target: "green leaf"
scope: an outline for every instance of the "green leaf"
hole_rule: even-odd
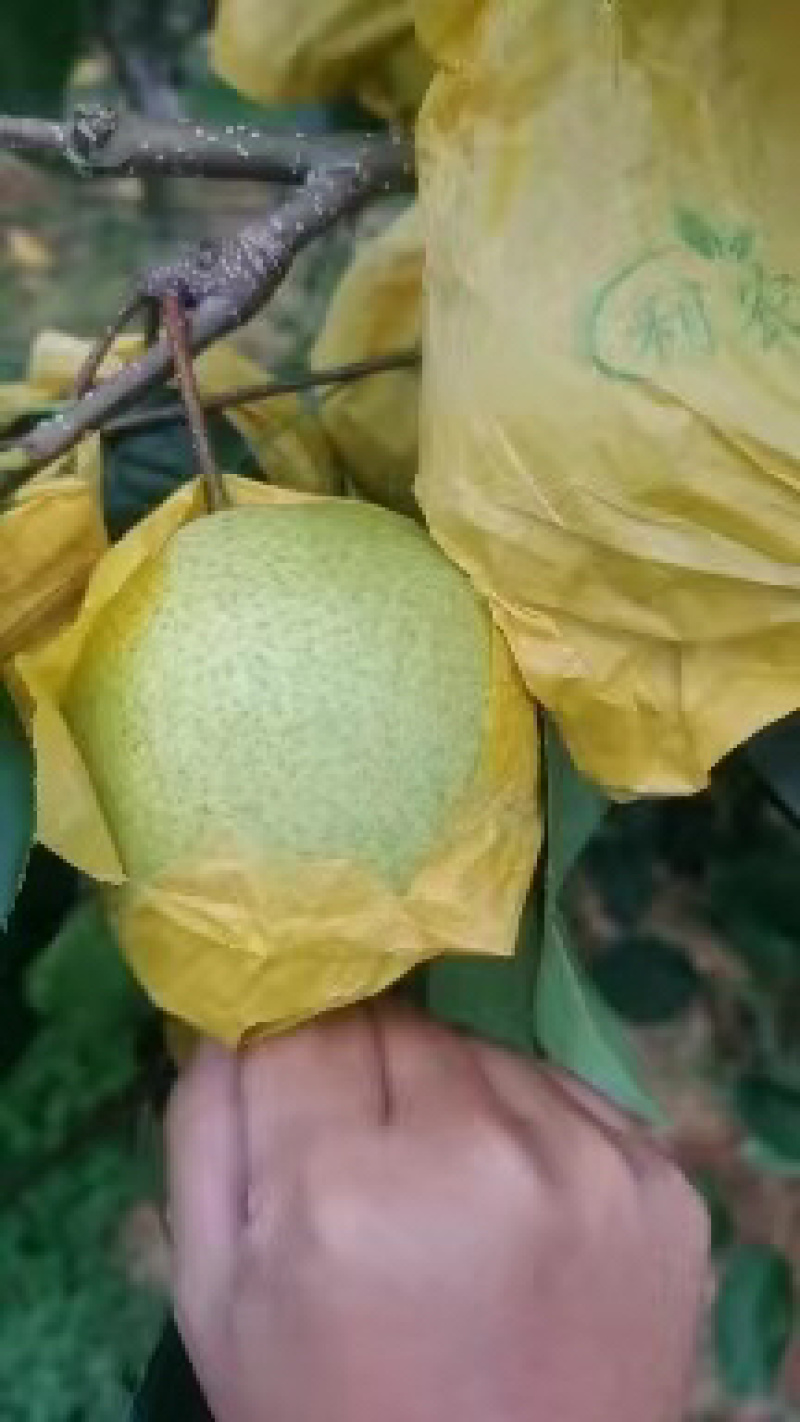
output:
[[[729,931],[724,945],[735,952],[749,968],[753,978],[765,988],[774,991],[789,987],[800,980],[800,940],[773,928],[769,923],[755,921],[743,913],[735,923],[729,923]]]
[[[543,915],[543,945],[535,989],[534,1019],[537,1039],[549,1058],[613,1098],[623,1107],[652,1120],[661,1120],[660,1109],[639,1082],[636,1060],[619,1024],[574,959],[565,922],[559,904],[568,875],[606,814],[610,803],[606,795],[579,774],[551,723],[546,730],[547,816],[547,858]]]
[[[770,989],[783,989],[800,982],[800,897],[797,892],[797,860],[794,853],[755,850],[737,857],[735,862],[716,867],[710,882],[711,909],[716,919],[726,930],[724,941],[746,964],[757,981]]]
[[[516,954],[511,960],[442,958],[426,969],[426,1004],[438,1019],[476,1032],[492,1041],[533,1054],[547,1044],[539,1032],[540,960],[543,927],[553,919],[560,892],[574,863],[605,814],[609,801],[599,790],[578,774],[552,725],[545,732],[548,843],[545,871],[534,884],[523,916]],[[640,1102],[644,1095],[631,1088],[632,1095]],[[619,1075],[627,1080],[623,1068]]]
[[[800,716],[792,715],[771,726],[750,740],[745,747],[745,753],[751,764],[770,791],[789,814],[800,821]]]
[[[795,1306],[792,1270],[787,1260],[780,1255],[758,1245],[746,1245],[735,1249],[723,1273],[717,1295],[714,1318],[717,1358],[723,1382],[729,1394],[741,1400],[767,1395],[772,1389],[792,1334]]]
[[[739,1117],[756,1140],[779,1159],[788,1163],[800,1165],[800,1091],[792,1089],[765,1076],[755,1074],[744,1077],[735,1088],[734,1103]]]
[[[33,1005],[43,1018],[57,1019],[59,1026],[74,1040],[97,1038],[99,1031],[111,1036],[130,1032],[151,1013],[151,1007],[126,967],[98,897],[92,896],[71,913],[49,947],[42,953],[29,972],[29,995]]]
[[[22,975],[33,958],[50,943],[68,911],[74,906],[79,893],[80,876],[77,870],[41,845],[33,845],[26,867],[24,879],[0,943],[0,974]]]
[[[116,540],[193,476],[193,456],[189,434],[184,420],[175,420],[165,424],[135,432],[106,436],[103,441],[103,495],[105,520],[110,539]],[[227,472],[252,477],[262,477],[256,459],[245,440],[223,415],[212,413],[207,422],[212,451],[220,467]],[[141,404],[143,409],[156,409],[164,402],[161,396]]]
[[[455,1026],[464,1027],[498,1043],[530,1053],[538,1052],[535,1020],[538,971],[546,901],[555,903],[566,877],[605,812],[608,802],[602,793],[578,774],[554,729],[549,725],[545,733],[548,815],[548,847],[545,873],[536,880],[523,914],[515,957],[508,960],[446,957],[431,964],[426,971],[426,1004],[434,1016]]]
[[[656,937],[631,935],[622,939],[593,963],[590,973],[592,981],[606,1002],[626,1020],[643,1026],[669,1022],[680,1016],[697,998],[702,989],[702,979],[685,953]]]
[[[74,901],[78,876],[77,871],[40,846],[33,846],[27,866],[24,880],[5,929],[0,935],[0,1078],[13,1068],[32,1043],[39,1025],[39,1018],[32,1010],[27,993],[25,977],[30,962],[50,941],[65,913]]]
[[[733,1222],[719,1182],[710,1172],[701,1172],[693,1176],[693,1183],[705,1202],[709,1215],[711,1238],[711,1250],[715,1256],[720,1254],[730,1246],[734,1233]]]
[[[546,883],[548,902],[554,901],[560,893],[570,871],[602,821],[610,805],[608,797],[597,787],[578,772],[552,723],[548,721],[545,734],[547,801],[547,860]]]
[[[0,927],[5,927],[23,877],[35,829],[35,774],[33,753],[10,695],[5,687],[0,683]]]
[[[662,1110],[639,1081],[639,1069],[634,1053],[616,1018],[597,993],[574,958],[563,919],[554,916],[549,920],[538,977],[535,1016],[538,1040],[551,1060],[611,1097],[622,1107],[659,1124],[664,1120]]]
[[[585,849],[584,867],[593,887],[613,920],[619,924],[633,926],[638,922],[653,900],[657,862],[657,839],[659,826],[654,813],[655,805],[641,802],[627,805],[616,813],[612,810]]]
[[[442,958],[431,964],[426,971],[426,1006],[433,1016],[449,1025],[468,1029],[500,1045],[530,1053],[535,1052],[534,1009],[540,935],[540,915],[539,894],[532,892],[523,915],[515,956],[510,959]]]
[[[0,429],[4,441],[13,438],[21,438],[41,421],[56,415],[62,411],[64,406],[42,395],[41,399],[32,398],[29,408],[24,412],[4,415],[0,412]],[[24,374],[20,371],[13,378],[18,381],[24,379]]]
[[[227,474],[264,480],[264,473],[246,439],[232,423],[221,413],[211,411],[206,419],[210,444],[217,464]]]

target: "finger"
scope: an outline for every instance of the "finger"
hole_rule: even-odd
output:
[[[606,1135],[626,1157],[635,1174],[639,1175],[663,1164],[673,1165],[674,1160],[666,1129],[627,1110],[573,1074],[548,1066],[546,1074],[554,1091],[558,1093]]]
[[[573,1106],[588,1116],[605,1130],[619,1137],[634,1137],[644,1139],[651,1135],[653,1129],[643,1118],[624,1108],[604,1092],[574,1074],[547,1062],[543,1064],[542,1072],[553,1088],[571,1102]]]
[[[700,1196],[673,1157],[666,1137],[659,1137],[657,1128],[619,1106],[575,1076],[549,1066],[546,1071],[553,1088],[579,1112],[607,1135],[645,1193],[651,1222],[651,1237],[659,1235],[665,1247],[664,1280],[675,1278],[679,1286],[692,1288],[695,1280],[698,1290],[704,1273],[709,1244],[708,1212]]]
[[[382,1122],[384,1114],[384,1095],[381,1064],[371,1019],[363,1008],[334,1014],[287,1033],[249,1046],[241,1055],[240,1067],[249,1194],[262,1195],[262,1185],[300,1143],[322,1135]]]
[[[482,1069],[511,1106],[526,1118],[539,1119],[543,1101],[552,1115],[554,1093],[563,1107],[576,1110],[606,1131],[620,1134],[637,1128],[635,1119],[628,1116],[607,1097],[602,1095],[580,1079],[562,1071],[545,1061],[535,1061],[513,1052],[487,1043],[475,1042],[474,1048]]]
[[[375,1018],[384,1064],[389,1115],[393,1117],[451,1116],[455,1120],[461,1110],[477,1110],[478,1102],[486,1099],[485,1084],[471,1054],[469,1042],[462,1034],[433,1022],[408,1006],[396,1003],[382,1007]]]
[[[599,1136],[615,1150],[623,1154],[631,1167],[638,1169],[643,1155],[654,1150],[649,1130],[644,1122],[630,1114],[582,1080],[547,1063],[534,1063],[511,1052],[485,1044],[476,1044],[476,1051],[483,1071],[507,1106],[534,1130],[540,1148],[553,1164],[575,1163],[578,1158],[578,1142],[583,1150],[591,1145],[591,1138]]]
[[[244,1164],[237,1062],[235,1054],[213,1044],[205,1044],[197,1050],[174,1090],[168,1107],[166,1125],[167,1173],[173,1256],[173,1289],[177,1312],[199,1320],[212,1316],[216,1302],[224,1297],[234,1266],[243,1213]]]

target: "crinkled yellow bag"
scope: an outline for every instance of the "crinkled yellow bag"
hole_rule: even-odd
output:
[[[0,667],[23,648],[50,634],[75,612],[91,572],[107,545],[97,491],[99,478],[99,442],[96,437],[86,441],[21,489],[0,513]]]
[[[217,72],[240,91],[260,101],[321,99],[358,96],[367,106],[388,120],[408,120],[415,114],[430,76],[431,64],[415,40],[410,0],[302,0],[219,0],[211,55]]]
[[[420,298],[423,263],[422,231],[418,209],[414,205],[360,250],[334,293],[323,329],[312,354],[311,365],[320,369],[411,348],[420,342]],[[413,488],[418,459],[419,373],[411,369],[381,373],[334,390],[320,405],[321,420],[355,484],[372,500],[407,513],[414,508]]]
[[[60,623],[74,614],[94,565],[105,550],[107,542],[99,504],[100,460],[99,439],[93,435],[33,478],[0,508],[0,667],[25,646],[53,633]],[[38,378],[32,364],[26,379],[0,385],[0,431],[5,433],[22,417],[44,415],[51,403],[52,392]],[[2,456],[3,463],[12,464],[16,457],[14,450]]]
[[[416,0],[418,27],[441,67],[419,116],[418,142],[425,227],[427,300],[419,498],[436,538],[491,600],[530,689],[550,707],[580,767],[612,788],[683,792],[702,786],[713,763],[753,731],[800,705],[800,187],[798,183],[800,8],[780,0],[474,0]]]
[[[482,749],[474,779],[427,859],[404,892],[395,891],[367,869],[346,861],[299,860],[288,873],[285,858],[271,859],[232,844],[180,864],[148,882],[127,880],[87,769],[59,708],[87,634],[104,608],[133,573],[157,553],[183,522],[202,515],[203,500],[196,484],[180,490],[110,550],[96,568],[79,613],[70,626],[31,655],[19,656],[14,669],[33,708],[32,731],[37,761],[37,831],[43,843],[107,886],[124,953],[147,990],[168,1014],[225,1041],[238,1042],[247,1031],[280,1028],[380,990],[416,964],[443,953],[511,955],[541,836],[537,791],[538,759],[535,715],[501,633],[494,630],[491,688],[487,700]],[[287,502],[309,497],[241,480],[229,481],[237,503]]]

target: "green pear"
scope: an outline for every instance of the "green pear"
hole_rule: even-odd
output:
[[[478,766],[491,670],[491,617],[466,577],[440,552],[426,533],[405,517],[354,500],[326,500],[230,510],[190,522],[130,578],[104,610],[89,636],[66,693],[65,713],[85,759],[127,874],[140,881],[206,852],[245,850],[290,865],[299,858],[355,861],[401,890],[435,847]]]

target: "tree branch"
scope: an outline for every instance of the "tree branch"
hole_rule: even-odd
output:
[[[406,135],[313,136],[271,134],[247,125],[229,125],[221,128],[189,122],[168,122],[100,105],[77,106],[70,119],[62,123],[0,114],[0,148],[38,157],[63,160],[86,176],[174,174],[236,180],[262,180],[291,185],[305,182],[311,174],[325,167],[365,164],[393,191],[414,189],[413,141]]]
[[[216,247],[205,245],[180,259],[150,271],[141,287],[142,297],[161,303],[167,291],[177,293],[187,313],[188,345],[196,353],[247,321],[280,285],[297,253],[344,215],[353,212],[388,189],[384,168],[363,162],[313,173],[303,188],[276,211],[242,228],[238,235]],[[0,476],[0,498],[10,495],[37,469],[64,453],[86,434],[96,430],[174,373],[174,362],[169,343],[163,338],[118,374],[100,383],[81,399],[14,442],[14,450],[29,460],[24,468],[16,467]]]
[[[419,368],[421,356],[419,348],[410,348],[319,370],[308,370],[284,379],[260,382],[226,391],[207,397],[201,403],[206,414],[326,386],[335,387],[347,385],[375,375],[401,370],[413,370]],[[110,422],[102,427],[103,435],[126,435],[187,419],[185,404],[175,402],[155,410],[145,410]]]
[[[121,334],[132,318],[143,306],[147,305],[148,313],[152,312],[155,322],[152,338],[145,341],[147,345],[152,345],[157,336],[159,323],[158,308],[149,303],[141,291],[136,290],[122,308],[90,351],[78,372],[74,385],[74,398],[79,399],[86,395],[95,383],[98,373],[116,338]]]

